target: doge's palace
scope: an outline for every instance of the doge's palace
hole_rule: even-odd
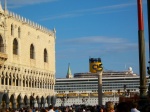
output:
[[[55,105],[55,95],[54,91],[55,79],[55,49],[56,29],[50,30],[40,25],[9,11],[5,8],[3,9],[0,3],[0,108],[20,108],[29,106],[32,107],[46,107],[51,104]]]

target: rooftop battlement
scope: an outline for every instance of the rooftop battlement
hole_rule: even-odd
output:
[[[23,17],[19,15],[9,11],[7,11],[7,15],[8,17],[16,19],[18,21],[23,22],[21,23],[26,24],[36,29],[37,30],[41,30],[41,31],[49,34],[50,35],[54,35],[56,32],[54,28],[54,30],[50,30],[40,25],[39,24],[29,20],[29,19]]]

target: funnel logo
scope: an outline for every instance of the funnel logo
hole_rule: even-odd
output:
[[[98,70],[102,70],[103,68],[102,67],[102,63],[98,64],[94,64],[92,65],[92,69],[98,71]]]

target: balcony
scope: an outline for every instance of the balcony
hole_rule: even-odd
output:
[[[2,52],[0,52],[0,65],[4,64],[4,63],[7,59],[8,57],[6,56],[8,55]]]

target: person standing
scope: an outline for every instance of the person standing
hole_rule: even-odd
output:
[[[56,112],[54,110],[54,106],[52,105],[49,106],[49,111],[47,112]]]
[[[137,103],[133,103],[131,110],[131,112],[141,112],[137,109],[138,105]]]

